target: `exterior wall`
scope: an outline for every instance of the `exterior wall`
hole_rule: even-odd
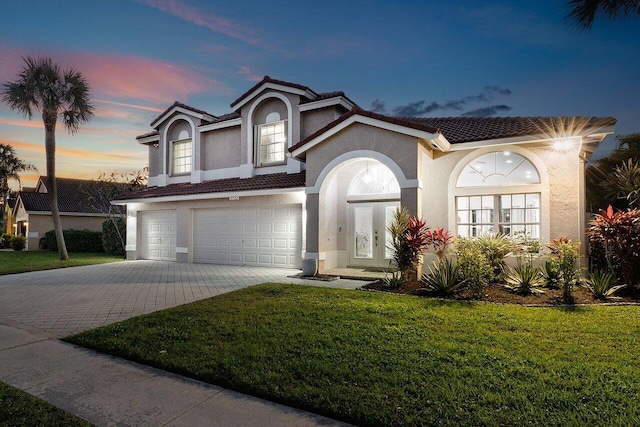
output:
[[[162,155],[161,151],[158,146],[152,144],[148,144],[148,159],[149,169],[148,174],[149,178],[154,178],[161,174],[163,165],[162,162]]]
[[[54,228],[52,218],[50,214],[41,215],[37,214],[30,214],[27,219],[28,223],[27,232],[27,245],[26,249],[30,251],[39,250],[39,240],[44,237],[46,233]],[[101,216],[74,216],[61,214],[61,219],[63,230],[74,229],[82,230],[85,229],[98,231],[102,231],[102,223],[109,218]]]
[[[241,126],[235,126],[235,127],[219,129],[214,131],[206,132],[201,135],[202,145],[203,169],[206,171],[210,170],[237,167],[241,166],[241,147],[240,143],[241,135]]]
[[[339,117],[342,113],[342,108],[333,106],[320,109],[306,111],[301,113],[301,139],[305,138],[322,128]]]
[[[193,244],[193,234],[192,213],[193,209],[214,208],[245,207],[252,207],[268,205],[304,204],[304,192],[291,192],[274,195],[240,197],[238,201],[227,198],[198,200],[192,200],[152,203],[136,203],[128,205],[127,214],[127,240],[126,244],[127,254],[127,259],[139,259],[140,255],[137,249],[137,243],[140,238],[139,212],[159,210],[177,210],[177,252],[176,256],[178,262],[193,262],[192,248]]]

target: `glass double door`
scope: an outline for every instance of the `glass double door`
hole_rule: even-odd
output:
[[[394,213],[400,206],[400,201],[386,201],[382,202],[349,203],[350,226],[349,233],[350,237],[349,248],[349,265],[355,267],[369,267],[384,268],[388,267],[391,257],[391,252],[388,248],[391,242],[391,237],[387,229],[387,225],[392,220]]]

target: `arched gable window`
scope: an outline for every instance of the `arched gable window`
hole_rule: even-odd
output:
[[[466,164],[458,176],[456,182],[456,188],[465,190],[463,195],[456,196],[456,226],[458,235],[468,237],[497,232],[514,235],[519,234],[534,238],[541,238],[541,195],[537,184],[541,183],[540,174],[531,161],[522,155],[508,151],[495,151],[478,156]]]
[[[392,171],[387,166],[373,161],[370,165],[367,161],[366,167],[355,176],[351,182],[348,189],[348,195],[376,195],[400,193],[400,189],[398,181]]]
[[[192,139],[189,134],[189,132],[185,130],[181,130],[176,140],[171,141],[172,153],[171,152],[172,175],[181,175],[190,173],[192,169],[192,160],[193,148]]]

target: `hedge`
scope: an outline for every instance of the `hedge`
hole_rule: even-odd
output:
[[[106,254],[124,256],[125,252],[124,248],[116,230],[116,228],[113,221],[109,219],[102,223],[102,245]],[[122,218],[118,217],[113,219],[118,226],[123,239],[126,235],[126,223]]]
[[[102,233],[98,231],[69,229],[63,231],[66,247],[68,252],[103,252],[102,239]],[[45,234],[45,248],[54,252],[58,251],[57,242],[54,229]]]

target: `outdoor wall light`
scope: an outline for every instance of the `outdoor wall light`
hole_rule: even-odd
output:
[[[557,151],[568,151],[574,147],[578,143],[579,137],[563,137],[561,138],[555,138],[553,141],[553,149]]]

